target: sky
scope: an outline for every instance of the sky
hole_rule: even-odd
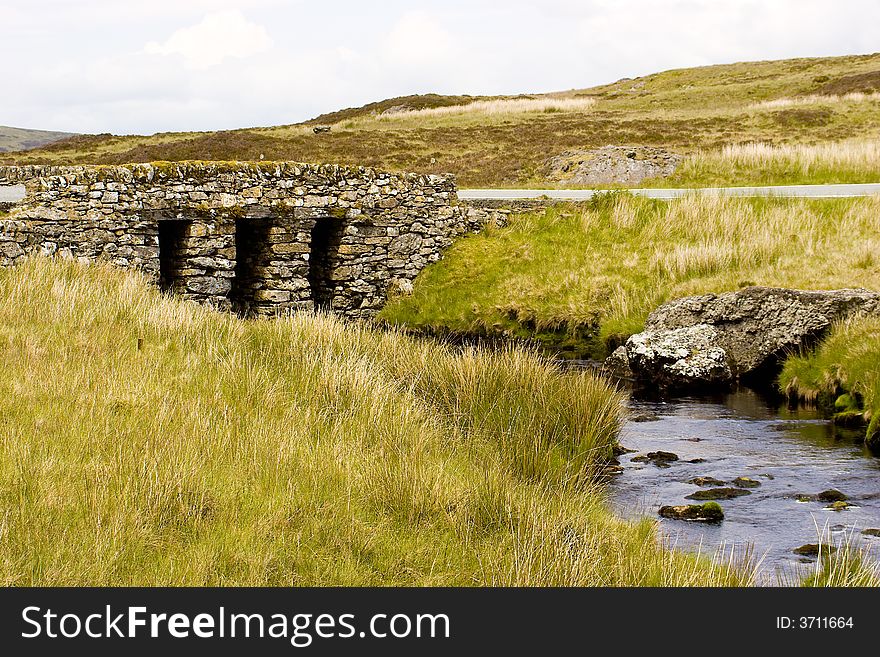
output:
[[[0,56],[5,63],[0,90],[0,125],[94,133],[137,134],[291,124],[326,112],[392,97],[419,93],[474,94],[532,93],[582,88],[668,69],[752,60],[868,53],[880,51],[880,2],[873,0],[536,0],[357,1],[333,0],[4,0],[0,6]]]

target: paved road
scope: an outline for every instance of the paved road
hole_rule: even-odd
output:
[[[668,200],[692,193],[712,195],[756,197],[761,196],[821,198],[852,197],[880,195],[880,183],[866,184],[806,185],[685,189],[634,189],[628,190],[634,194],[651,198]],[[530,189],[460,189],[458,195],[461,200],[527,200],[545,196],[558,200],[586,200],[605,190],[552,190]],[[0,203],[7,203],[19,201],[24,197],[25,191],[22,185],[0,186]]]
[[[763,197],[767,196],[821,198],[856,197],[875,195],[880,195],[880,183],[864,184],[795,185],[777,186],[707,188],[691,189],[629,189],[631,193],[644,197],[667,200],[694,193],[716,196]],[[573,190],[509,189],[462,189],[457,193],[461,200],[527,200],[545,196],[557,200],[587,200],[597,193],[601,193],[607,190]]]

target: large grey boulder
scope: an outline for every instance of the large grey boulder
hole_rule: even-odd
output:
[[[649,315],[644,332],[631,337],[626,344],[626,354],[635,377],[641,381],[672,388],[724,384],[773,371],[788,354],[812,347],[825,335],[834,322],[855,315],[880,314],[880,294],[859,289],[827,291],[803,291],[778,288],[750,287],[735,292],[686,297],[665,304]]]
[[[654,383],[662,387],[675,387],[677,382],[684,381],[691,385],[715,386],[729,382],[733,376],[725,350],[718,346],[717,331],[706,323],[667,331],[645,332],[631,337],[626,344],[626,352],[631,370],[638,381]]]

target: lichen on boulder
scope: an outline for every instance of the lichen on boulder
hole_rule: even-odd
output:
[[[640,382],[654,384],[662,388],[677,388],[680,384],[710,386],[726,385],[733,378],[726,351],[717,345],[717,333],[713,327],[703,324],[667,331],[646,331],[630,338],[625,346],[631,371],[636,375]]]
[[[729,385],[739,380],[771,383],[781,361],[790,353],[815,346],[835,322],[852,316],[880,314],[880,294],[859,289],[827,291],[807,291],[762,287],[749,287],[738,291],[681,298],[662,305],[648,317],[644,332],[631,336],[625,346],[628,363],[637,381],[665,388],[700,388]]]

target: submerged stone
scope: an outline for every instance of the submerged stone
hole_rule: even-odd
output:
[[[721,522],[724,518],[723,508],[715,502],[708,502],[704,504],[695,505],[695,504],[676,506],[662,506],[658,512],[661,517],[672,519],[711,522]]]
[[[880,528],[867,528],[861,531],[861,535],[872,537],[880,537]]]
[[[851,429],[858,429],[867,425],[863,412],[858,410],[848,410],[833,414],[832,421],[835,426]]]
[[[824,491],[823,491],[816,495],[816,500],[822,502],[839,502],[849,500],[848,496],[836,489],[829,489]]]
[[[650,462],[659,467],[669,467],[670,463],[680,460],[679,459],[678,455],[670,452],[661,451],[657,451],[634,457],[630,460],[634,462]]]
[[[740,488],[756,488],[761,486],[761,482],[758,481],[749,477],[741,476],[733,480],[734,485]]]
[[[700,477],[696,477],[688,480],[687,483],[692,484],[699,486],[711,486],[716,487],[723,486],[725,482],[720,480],[713,477],[702,476]]]
[[[814,557],[818,556],[820,553],[825,554],[831,554],[837,551],[837,547],[825,544],[805,544],[795,549],[794,548],[793,553],[803,556]]]
[[[705,490],[699,490],[685,497],[686,499],[701,500],[725,500],[751,494],[750,491],[737,488],[725,487],[713,488]]]
[[[661,419],[659,415],[651,413],[642,413],[629,418],[631,422],[639,423],[652,422],[658,421]]]

